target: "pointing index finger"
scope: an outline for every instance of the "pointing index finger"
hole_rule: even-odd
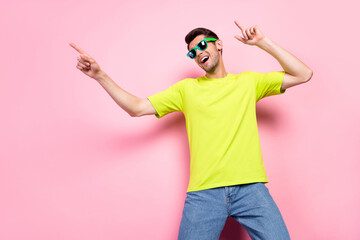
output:
[[[236,21],[234,21],[235,23],[242,32],[242,33],[244,37],[243,38],[244,40],[248,40],[247,34],[246,33],[243,27]]]
[[[82,49],[73,43],[72,42],[68,44],[81,54],[86,54],[86,52]]]
[[[240,24],[236,21],[234,21],[235,23],[240,29],[241,30],[243,31],[243,29]]]

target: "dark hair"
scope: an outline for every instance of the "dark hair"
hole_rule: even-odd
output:
[[[195,28],[188,33],[185,38],[185,42],[187,43],[187,47],[189,51],[189,46],[190,42],[194,40],[197,36],[201,35],[205,35],[206,38],[212,38],[219,39],[219,37],[212,31],[208,29],[204,28]]]

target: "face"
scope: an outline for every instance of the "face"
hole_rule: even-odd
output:
[[[221,40],[219,40],[215,42],[207,42],[208,47],[203,51],[196,49],[196,56],[194,59],[195,61],[204,71],[209,72],[214,72],[219,63],[219,61],[221,57],[220,51],[222,48],[222,44]],[[189,50],[195,47],[200,41],[206,38],[204,35],[198,35],[194,40],[190,42],[189,46]],[[201,61],[206,60],[205,63]],[[206,57],[208,57],[207,61]]]

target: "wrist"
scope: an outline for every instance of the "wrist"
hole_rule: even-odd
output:
[[[101,82],[105,80],[107,76],[107,74],[101,70],[94,76],[94,79],[99,82]]]
[[[267,46],[270,46],[272,42],[271,41],[268,37],[264,36],[261,40],[258,41],[256,45],[260,48],[264,50],[265,50],[269,47]]]

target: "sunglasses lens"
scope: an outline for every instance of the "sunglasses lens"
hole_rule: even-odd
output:
[[[207,42],[204,38],[204,40],[200,41],[195,48],[191,50],[188,52],[188,56],[192,59],[194,59],[196,56],[196,48],[202,51],[204,51],[208,46]]]
[[[205,50],[207,47],[207,43],[204,39],[203,41],[199,42],[198,46],[200,50]]]
[[[191,59],[195,58],[196,54],[196,51],[194,50],[190,50],[192,51],[189,51],[188,55]]]

